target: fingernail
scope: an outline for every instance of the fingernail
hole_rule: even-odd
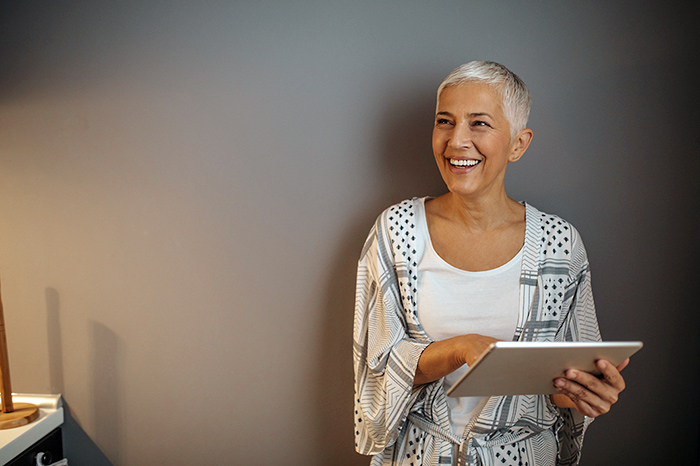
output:
[[[556,381],[555,379],[555,386],[560,388],[564,386],[565,385],[565,381],[561,379],[557,379]]]
[[[576,379],[577,375],[578,374],[574,371],[571,370],[567,372],[567,378],[572,379]]]

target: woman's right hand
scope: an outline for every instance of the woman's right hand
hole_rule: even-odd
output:
[[[455,371],[465,364],[472,365],[485,350],[498,339],[478,334],[467,334],[431,343],[422,353],[419,360],[414,381],[414,386],[430,383],[443,377]]]
[[[488,336],[477,334],[469,334],[456,338],[463,338],[464,342],[463,344],[465,349],[464,364],[471,366],[491,344],[499,340]]]

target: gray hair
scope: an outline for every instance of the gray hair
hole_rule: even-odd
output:
[[[481,83],[493,86],[501,97],[505,116],[510,126],[512,140],[521,130],[526,128],[532,102],[530,93],[523,81],[515,74],[501,64],[490,61],[472,61],[458,67],[449,74],[438,88],[437,95],[438,102],[443,90],[447,87],[467,83]]]

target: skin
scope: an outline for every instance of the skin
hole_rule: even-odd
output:
[[[493,87],[477,83],[468,83],[445,88],[439,98],[432,138],[433,153],[438,167],[449,192],[425,203],[428,228],[435,251],[448,263],[463,270],[476,271],[490,270],[506,263],[516,255],[524,243],[525,229],[525,207],[506,195],[504,179],[508,164],[519,160],[528,148],[533,136],[532,130],[524,129],[511,138],[510,126],[504,114],[500,97]],[[619,372],[627,365],[628,360],[617,367],[607,361],[601,360],[596,363],[603,376],[599,378],[584,372],[569,369],[564,377],[553,381],[560,394],[552,395],[552,402],[563,408],[573,408],[592,418],[608,412],[626,385]],[[427,347],[420,357],[414,381],[415,386],[438,380],[466,364],[471,365],[495,339],[486,335],[468,334],[434,342]],[[472,166],[465,166],[463,161],[456,166],[450,160],[479,162]]]

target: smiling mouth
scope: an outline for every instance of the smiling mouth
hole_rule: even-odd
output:
[[[448,160],[451,165],[458,168],[470,168],[475,166],[481,162],[480,160],[470,159],[454,159],[450,158]]]

